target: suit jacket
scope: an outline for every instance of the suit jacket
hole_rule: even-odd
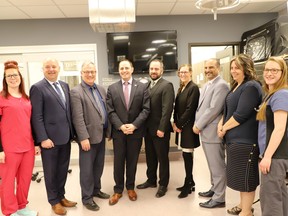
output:
[[[70,93],[71,95],[71,99],[72,119],[73,123],[76,133],[77,141],[79,142],[89,138],[90,144],[96,144],[101,142],[103,138],[103,133],[105,132],[105,137],[110,137],[110,126],[104,131],[101,122],[101,113],[91,93],[86,84],[82,82],[82,83],[73,88]],[[104,88],[100,85],[96,85],[97,88],[105,104],[106,109],[106,92]]]
[[[173,130],[170,119],[171,119],[171,115],[173,111],[174,101],[174,91],[173,84],[162,78],[161,78],[153,88],[147,87],[150,91],[150,113],[147,120],[147,129],[149,133],[156,136],[157,130],[167,133],[173,132]]]
[[[181,141],[180,146],[183,148],[195,148],[200,146],[199,135],[195,134],[192,130],[193,125],[195,120],[195,115],[198,104],[199,98],[200,92],[199,94],[199,89],[197,85],[191,81],[190,81],[182,92],[178,93],[176,97],[174,111],[174,122],[178,128],[182,130],[181,135]],[[176,133],[176,144],[179,144],[179,133]]]
[[[131,89],[128,109],[127,111],[123,90],[123,85],[121,80],[109,86],[107,92],[107,109],[110,122],[112,125],[112,137],[114,138],[123,136],[123,132],[119,129],[123,124],[132,123],[137,128],[132,135],[128,135],[134,138],[140,138],[144,136],[145,130],[145,123],[150,111],[150,107],[149,94],[147,87],[147,85],[133,79],[132,80]]]
[[[36,144],[40,144],[43,140],[51,139],[55,145],[66,144],[70,141],[74,134],[73,131],[71,116],[70,101],[69,87],[67,83],[60,81],[59,82],[64,92],[66,101],[66,108],[63,104],[59,96],[49,82],[44,78],[44,79],[31,86],[30,93],[30,98],[32,106],[32,116],[31,120],[33,133]]]
[[[201,131],[200,134],[202,141],[208,143],[222,143],[222,139],[219,138],[217,134],[217,125],[221,118],[224,105],[224,101],[228,93],[229,88],[226,82],[219,76],[210,84],[208,82],[203,86],[203,90],[200,95],[200,98],[196,114],[196,118],[195,123],[196,127]],[[208,85],[209,85],[207,92],[205,92]]]

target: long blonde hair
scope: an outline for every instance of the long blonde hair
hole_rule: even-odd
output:
[[[281,75],[280,79],[276,82],[273,89],[271,91],[265,81],[263,87],[266,96],[260,106],[257,116],[256,115],[257,120],[264,121],[266,118],[266,112],[267,104],[268,100],[273,94],[281,89],[287,88],[287,78],[288,80],[287,73],[288,75],[287,67],[286,63],[282,57],[271,57],[266,61],[265,65],[266,67],[267,62],[271,61],[277,63],[280,67],[282,72]]]

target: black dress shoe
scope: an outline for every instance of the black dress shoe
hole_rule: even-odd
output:
[[[167,187],[163,186],[159,186],[159,188],[155,196],[158,198],[163,197],[166,193],[167,191]]]
[[[98,211],[100,208],[93,200],[89,203],[83,205],[89,210],[94,211]]]
[[[156,184],[152,184],[147,181],[143,183],[136,186],[137,189],[145,189],[151,187],[149,188],[154,188],[158,186]]]
[[[102,199],[109,199],[110,197],[110,195],[105,193],[101,191],[100,191],[94,196],[99,198]]]
[[[200,206],[206,208],[218,208],[225,207],[225,202],[218,202],[211,199],[206,202],[200,203],[199,204]]]
[[[204,197],[212,197],[214,194],[214,192],[210,190],[209,191],[203,192],[199,192],[198,195]]]

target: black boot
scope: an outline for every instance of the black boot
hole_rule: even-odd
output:
[[[191,180],[190,178],[189,181],[186,177],[185,180],[185,181],[182,187],[179,187],[175,189],[178,191],[182,191],[184,188],[186,183],[188,186],[191,182],[192,187],[191,188],[191,192],[190,193],[193,191],[195,191],[195,182],[193,180],[193,176]]]
[[[183,198],[189,196],[187,195],[192,193],[192,191],[195,191],[195,183],[193,179],[193,173],[192,175],[193,165],[193,153],[190,153],[182,152],[182,154],[184,161],[185,170],[186,176],[184,184],[182,187],[176,188],[176,190],[181,191],[181,192],[178,197],[181,198]]]
[[[180,194],[179,193],[178,198],[184,198],[188,196],[188,194],[191,194],[193,190],[194,192],[195,190],[195,185],[191,182],[187,183],[185,183],[185,184],[182,188],[182,190]]]

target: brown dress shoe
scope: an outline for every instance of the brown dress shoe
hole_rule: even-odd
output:
[[[109,205],[115,205],[119,200],[122,196],[122,194],[116,193],[115,193],[111,196],[113,197],[110,197],[109,201]]]
[[[137,199],[137,195],[135,191],[136,190],[128,190],[128,196],[131,201],[136,201]]]
[[[65,198],[63,198],[60,202],[62,206],[67,207],[75,207],[77,204],[77,202],[70,201]]]
[[[60,215],[66,215],[67,212],[65,208],[59,203],[56,204],[52,206],[52,210],[53,210],[55,214]]]

